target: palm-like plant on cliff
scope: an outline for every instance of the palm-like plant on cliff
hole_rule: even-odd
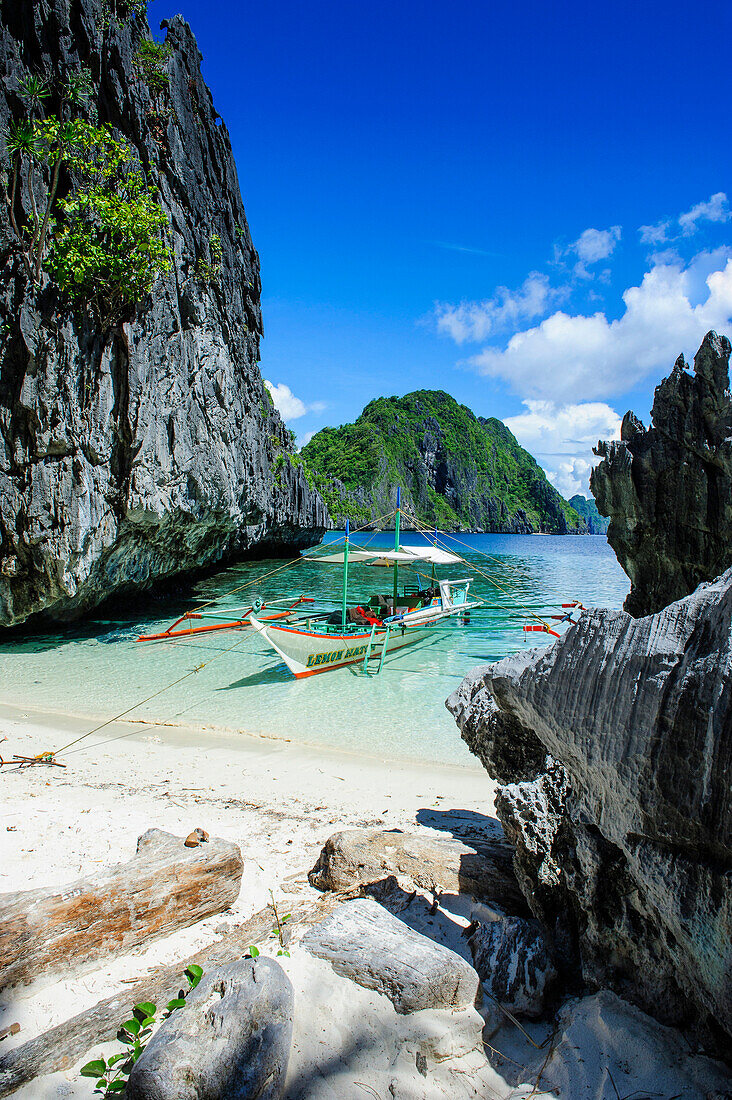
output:
[[[99,126],[80,115],[91,94],[91,84],[86,70],[70,75],[59,90],[59,114],[38,118],[53,91],[41,77],[29,76],[20,87],[30,116],[12,124],[4,137],[11,170],[5,173],[3,190],[11,227],[26,275],[32,284],[38,283],[44,270],[75,307],[89,309],[103,330],[122,320],[151,288],[158,275],[169,270],[170,258],[163,237],[167,219],[128,144],[117,140],[108,126]],[[21,204],[21,193],[28,198],[25,210]]]

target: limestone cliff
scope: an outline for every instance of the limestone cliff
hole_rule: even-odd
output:
[[[600,442],[595,452],[604,459],[592,473],[591,488],[601,512],[610,517],[608,538],[632,584],[624,609],[636,616],[647,615],[692,592],[701,581],[714,579],[732,564],[732,407],[728,369],[731,347],[728,338],[708,332],[694,360],[694,376],[680,355],[671,374],[657,387],[652,411],[653,426],[646,429],[632,412],[625,414],[619,442]]]
[[[395,509],[397,485],[402,487],[402,505],[423,524],[444,529],[509,533],[586,533],[587,525],[551,484],[542,469],[499,419],[479,417],[444,391],[420,390],[401,397],[381,397],[369,403],[354,423],[319,431],[302,451],[338,523],[347,517],[358,523],[373,521]]]
[[[705,1041],[729,1056],[732,1027],[732,889],[732,794],[732,569],[655,615],[635,619],[623,611],[590,610],[549,649],[527,651],[474,670],[447,701],[466,742],[498,783],[496,806],[508,838],[514,844],[516,873],[529,905],[548,930],[565,975],[579,975],[593,987],[607,986],[667,1023],[693,1027]]]
[[[0,131],[25,115],[20,83],[30,73],[55,83],[84,66],[90,70],[93,92],[89,110],[126,140],[161,196],[173,264],[127,322],[103,334],[90,318],[67,309],[46,275],[36,289],[28,284],[14,247],[5,208],[0,220],[0,625],[11,624],[43,611],[57,617],[74,617],[112,593],[149,585],[159,578],[212,564],[228,554],[309,543],[329,524],[325,507],[290,454],[290,438],[263,387],[258,365],[261,323],[259,264],[244,213],[229,137],[200,73],[201,55],[188,25],[178,16],[166,27],[169,53],[152,83],[138,62],[141,41],[151,36],[145,19],[120,0],[37,0],[33,3],[3,3],[0,30]],[[26,189],[17,199],[28,214],[31,197]],[[220,261],[212,248],[220,239]],[[9,157],[0,143],[4,168]]]

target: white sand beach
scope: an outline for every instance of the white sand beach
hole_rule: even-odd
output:
[[[0,1043],[0,1056],[121,989],[161,964],[176,963],[234,929],[274,897],[285,909],[296,900],[321,898],[305,877],[330,834],[348,827],[396,828],[439,835],[496,835],[492,783],[481,767],[453,767],[335,752],[274,739],[186,728],[115,723],[79,744],[85,749],[62,758],[68,767],[2,768],[0,893],[64,884],[132,857],[138,836],[153,826],[183,837],[196,827],[240,845],[245,866],[239,898],[233,908],[99,966],[79,964],[73,975],[40,977],[29,987],[6,991],[0,998],[0,1028],[18,1022],[21,1031]],[[491,1025],[482,1032],[495,1069],[483,1057],[480,1016],[474,1011],[433,1011],[398,1017],[388,999],[336,975],[330,965],[299,950],[295,942],[291,958],[281,959],[296,992],[296,1020],[287,1096],[316,1098],[506,1096],[606,1097],[610,1065],[627,1094],[684,1077],[685,1096],[712,1096],[723,1078],[710,1062],[679,1053],[678,1037],[639,1013],[629,1024],[615,1001],[602,1005],[589,998],[564,1047],[549,1024],[530,1025],[535,1041],[551,1043],[538,1051],[508,1022],[496,1032],[495,1008],[483,1006]],[[92,719],[0,705],[1,756],[30,755],[59,747],[94,726]],[[26,1100],[92,1096],[94,1083],[78,1076],[79,1066],[102,1049],[97,1045],[71,1069],[37,1078],[14,1094]],[[470,958],[460,932],[473,915],[454,897],[444,897],[435,922],[424,913],[424,930]],[[432,1072],[423,1077],[414,1053],[427,1052]],[[607,1033],[608,1012],[612,1015],[614,1032]]]

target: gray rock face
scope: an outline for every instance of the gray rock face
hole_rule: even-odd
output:
[[[275,1100],[282,1095],[292,1041],[294,994],[290,981],[276,961],[262,957],[231,964],[203,977],[197,988],[188,996],[185,1007],[176,1011],[160,1026],[131,1072],[125,1093],[129,1100]]]
[[[400,831],[353,829],[333,834],[328,840],[308,877],[311,885],[320,890],[345,890],[359,884],[369,884],[394,874],[405,877],[417,887],[428,890],[443,890],[468,894],[477,899],[491,902],[510,912],[522,912],[525,905],[512,868],[512,850],[504,840],[467,844],[461,841],[422,836]]]
[[[27,115],[18,84],[30,71],[56,81],[85,64],[90,68],[98,117],[126,139],[158,188],[167,219],[173,265],[129,321],[106,334],[65,306],[46,277],[36,290],[28,285],[13,246],[4,203],[0,213],[0,625],[11,625],[43,610],[55,617],[76,617],[114,591],[150,586],[156,579],[213,564],[225,556],[268,545],[274,549],[312,544],[329,523],[325,505],[289,456],[290,439],[263,386],[258,366],[261,331],[259,260],[250,238],[228,135],[200,73],[201,55],[188,25],[178,16],[167,25],[167,90],[150,90],[134,60],[141,36],[150,35],[147,26],[133,19],[121,26],[104,18],[102,0],[40,0],[32,4],[5,5],[0,20],[0,129]],[[202,278],[197,260],[209,261],[211,237],[221,238],[221,272],[214,280]]]
[[[447,701],[466,742],[500,784],[495,805],[508,837],[514,845],[517,876],[534,914],[543,922],[566,974],[580,969],[586,983],[609,987],[667,1023],[695,1026],[706,1039],[724,1046],[732,1032],[732,891],[729,886],[732,863],[732,576],[732,570],[656,615],[637,620],[622,612],[590,610],[551,648],[522,653],[473,671]]]
[[[694,359],[694,376],[690,374],[681,355],[670,376],[657,387],[652,412],[653,426],[648,429],[629,411],[623,421],[620,442],[600,442],[594,452],[604,458],[591,475],[591,487],[601,513],[610,516],[608,538],[632,584],[624,609],[635,616],[650,614],[694,591],[700,582],[714,579],[732,564],[732,407],[728,369],[731,347],[728,338],[709,332]]]
[[[543,932],[538,922],[514,917],[508,917],[480,925],[470,938],[469,942],[475,967],[485,991],[515,1015],[537,1017],[543,1013],[547,995],[557,976]]]
[[[397,1012],[404,1014],[435,1008],[460,1008],[474,1005],[478,995],[479,983],[475,970],[451,950],[422,936],[369,898],[342,904],[331,916],[308,932],[301,942],[312,954],[330,961],[336,972],[364,987],[386,995],[392,1002]]]

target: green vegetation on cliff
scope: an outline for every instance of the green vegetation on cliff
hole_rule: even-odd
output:
[[[368,522],[394,510],[397,484],[403,488],[403,506],[426,525],[446,529],[528,533],[536,530],[557,533],[587,530],[584,522],[548,481],[543,471],[500,420],[479,418],[444,392],[423,390],[400,397],[379,398],[369,403],[354,423],[322,430],[311,439],[302,452],[335,521]]]
[[[599,511],[594,499],[585,497],[580,495],[575,495],[569,499],[569,503],[575,510],[585,521],[587,525],[589,533],[594,534],[606,534],[609,524],[609,518],[604,517]]]

